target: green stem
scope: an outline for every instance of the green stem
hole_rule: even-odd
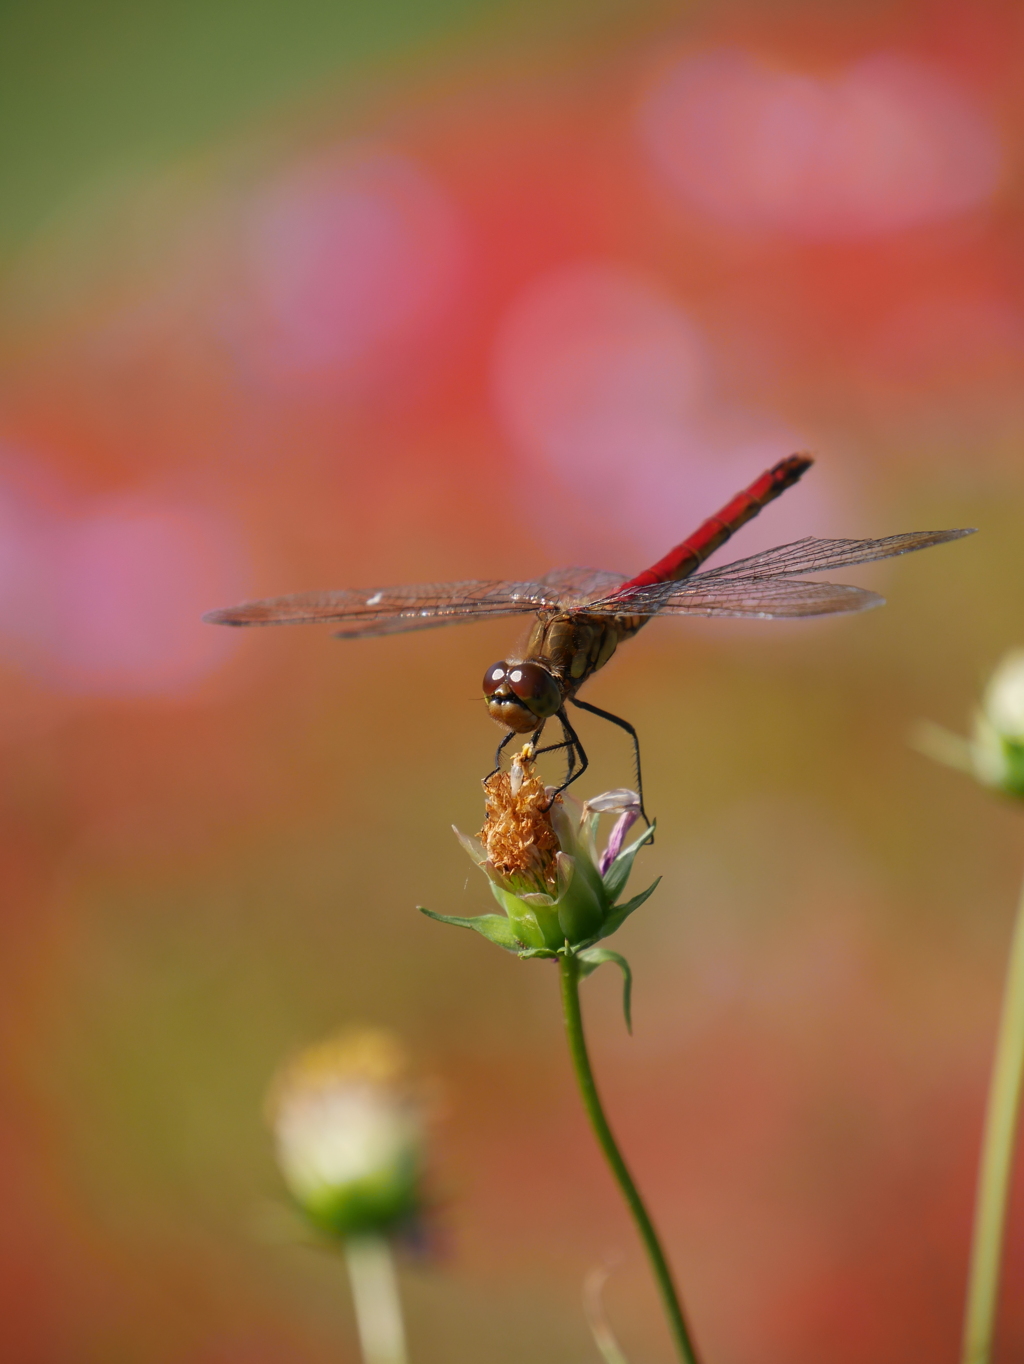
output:
[[[364,1364],[408,1364],[402,1313],[391,1247],[384,1236],[362,1235],[349,1238],[343,1243],[359,1337]]]
[[[1024,1068],[1024,894],[1022,890],[1011,947],[985,1121],[976,1201],[963,1340],[962,1364],[989,1364],[992,1352],[1006,1216]]]
[[[674,1341],[683,1364],[699,1364],[670,1268],[649,1215],[617,1145],[602,1107],[590,1063],[584,1035],[579,995],[579,962],[568,948],[559,958],[563,1012],[570,1053],[586,1112],[598,1141],[632,1215],[649,1258]]]

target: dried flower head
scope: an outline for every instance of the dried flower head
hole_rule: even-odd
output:
[[[536,772],[531,749],[529,745],[513,760],[510,773],[496,772],[484,783],[486,819],[478,837],[487,853],[487,859],[499,876],[539,891],[550,891],[556,886],[559,843],[552,823],[550,795]]]
[[[289,1190],[308,1217],[322,1230],[341,1236],[383,1230],[414,1216],[418,1205],[423,1143],[422,1106],[409,1079],[407,1058],[397,1038],[382,1030],[354,1027],[300,1053],[277,1077],[268,1096],[267,1112],[275,1137],[278,1162]]]

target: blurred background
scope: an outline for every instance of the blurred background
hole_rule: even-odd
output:
[[[260,1108],[267,1081],[289,1051],[351,1021],[396,1027],[445,1095],[433,1159],[434,1255],[404,1273],[415,1364],[594,1361],[579,1299],[589,1269],[613,1265],[605,1299],[631,1360],[668,1361],[671,1352],[633,1233],[585,1129],[564,1056],[554,974],[414,912],[478,913],[491,900],[449,830],[475,830],[496,731],[479,701],[482,672],[517,642],[516,620],[352,644],[315,629],[233,633],[200,624],[204,609],[295,589],[537,574],[563,562],[638,572],[782,454],[814,450],[815,470],[736,539],[733,558],[807,534],[871,536],[942,526],[978,525],[977,538],[847,575],[891,602],[863,618],[801,623],[655,622],[586,692],[639,726],[658,838],[637,873],[664,886],[616,940],[635,968],[635,1037],[625,1036],[611,972],[584,987],[597,1069],[623,1143],[664,1230],[708,1364],[941,1364],[955,1360],[982,1105],[1024,840],[1015,811],[909,750],[907,730],[922,715],[962,730],[985,675],[1007,646],[1024,644],[1023,16],[1001,0],[494,2],[10,0],[0,20],[0,270],[0,775],[3,876],[0,1356],[18,1364],[316,1364],[357,1358],[340,1263],[267,1233],[282,1194]],[[1012,1215],[1000,1359],[1024,1354],[1024,1187]],[[592,761],[582,795],[630,781],[626,737],[595,720],[581,727]]]

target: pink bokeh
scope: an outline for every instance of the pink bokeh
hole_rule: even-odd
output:
[[[354,141],[287,170],[256,194],[247,208],[239,242],[245,293],[231,324],[238,346],[263,377],[283,386],[350,392],[391,374],[395,364],[432,334],[456,297],[465,265],[464,235],[456,210],[430,173],[404,154]]]
[[[770,65],[741,50],[724,49],[684,59],[664,74],[642,102],[639,123],[642,142],[658,176],[689,205],[716,220],[741,229],[783,234],[805,239],[857,239],[939,221],[986,204],[997,188],[1003,163],[999,137],[990,119],[951,75],[911,58],[882,52],[855,63],[827,79]]]
[[[204,507],[138,493],[111,496],[70,508],[39,499],[10,484],[0,485],[0,565],[4,590],[0,596],[0,655],[56,689],[66,692],[118,696],[172,695],[189,690],[221,665],[238,642],[230,632],[214,630],[201,621],[202,612],[243,595],[248,571],[237,528]]]
[[[506,315],[497,340],[492,375],[495,404],[511,443],[527,464],[560,487],[574,514],[569,519],[557,514],[549,520],[553,556],[591,559],[596,550],[628,557],[603,567],[638,569],[679,540],[766,467],[807,443],[770,415],[744,411],[716,393],[711,352],[698,327],[654,279],[618,264],[591,262],[569,266],[536,280]],[[749,550],[833,527],[829,479],[818,476],[809,487],[802,485],[773,510],[770,527],[744,533],[744,547]]]

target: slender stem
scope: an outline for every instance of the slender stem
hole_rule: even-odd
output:
[[[594,1341],[605,1364],[629,1364],[621,1348],[608,1321],[603,1302],[602,1291],[609,1274],[608,1268],[600,1267],[589,1272],[584,1285],[584,1310]]]
[[[962,1364],[989,1364],[992,1352],[1006,1216],[1024,1070],[1024,894],[1022,890],[1011,947],[985,1121],[976,1200],[963,1339]]]
[[[699,1364],[670,1268],[652,1222],[615,1140],[602,1107],[590,1063],[584,1035],[579,995],[579,963],[568,949],[559,959],[564,1020],[571,1057],[585,1108],[593,1130],[632,1215],[649,1258],[674,1341],[683,1364]]]
[[[372,1235],[347,1238],[344,1247],[358,1331],[364,1364],[408,1364],[402,1313],[391,1247],[384,1237]]]

